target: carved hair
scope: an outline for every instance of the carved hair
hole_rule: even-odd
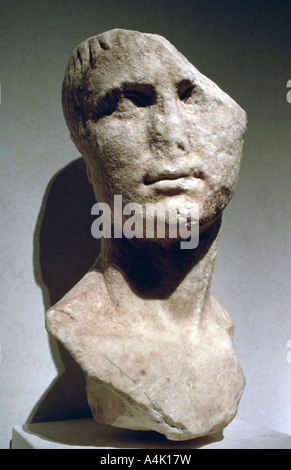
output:
[[[109,49],[108,34],[104,34],[94,36],[84,41],[75,48],[68,63],[63,82],[62,91],[62,99],[63,111],[66,122],[71,134],[72,139],[75,141],[79,131],[79,126],[81,122],[85,128],[85,123],[83,113],[83,108],[85,96],[86,84],[86,77],[90,69],[94,69],[101,52],[103,50]]]

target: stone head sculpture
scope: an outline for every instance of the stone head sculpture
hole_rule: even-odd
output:
[[[226,311],[209,293],[223,211],[233,194],[238,178],[246,120],[246,113],[213,82],[204,76],[164,38],[157,35],[116,29],[88,39],[75,49],[68,65],[63,84],[63,105],[65,118],[73,141],[84,158],[97,201],[108,206],[111,231],[103,238],[101,254],[91,269],[69,293],[47,312],[46,327],[69,351],[84,371],[86,377],[88,401],[95,419],[99,422],[123,428],[158,431],[173,440],[189,439],[223,429],[235,416],[245,381],[232,344],[233,325]],[[169,215],[163,219],[166,229],[162,238],[154,232],[147,238],[143,227],[138,236],[127,236],[126,231],[117,231],[113,224],[127,223],[130,213],[123,210],[129,203],[141,208],[154,203],[159,210],[154,214],[159,223],[160,209]],[[174,221],[189,226],[189,207],[197,207],[199,244],[189,249],[181,249],[181,234],[178,229],[172,237],[168,229]],[[142,210],[138,209],[135,221],[147,219]],[[122,214],[121,221],[116,216],[116,195]]]

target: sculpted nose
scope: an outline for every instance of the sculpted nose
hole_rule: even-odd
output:
[[[151,120],[150,131],[150,142],[152,151],[160,155],[170,156],[174,158],[182,154],[188,154],[190,150],[189,140],[187,135],[187,131],[181,114],[176,103],[171,103],[170,105],[164,106],[159,109],[154,110]]]

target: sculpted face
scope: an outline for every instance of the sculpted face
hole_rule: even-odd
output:
[[[139,204],[162,203],[165,208],[181,207],[194,202],[199,204],[200,227],[206,226],[220,214],[229,202],[237,183],[246,119],[245,113],[233,100],[202,74],[165,39],[155,35],[114,30],[106,38],[106,47],[98,45],[98,56],[93,67],[88,68],[81,83],[81,89],[85,91],[82,103],[82,119],[72,137],[87,163],[89,177],[98,202],[105,202],[112,206],[114,195],[122,195],[124,204],[134,202]],[[92,44],[88,43],[87,47],[92,55]]]
[[[164,38],[155,35],[123,30],[113,30],[86,40],[75,49],[69,63],[63,84],[63,105],[65,118],[76,146],[85,159],[96,198],[106,215],[100,224],[110,226],[102,241],[100,256],[89,271],[69,293],[47,312],[46,327],[65,347],[85,372],[88,403],[96,421],[125,429],[158,431],[172,440],[185,440],[208,435],[223,429],[234,418],[245,381],[232,344],[233,325],[226,311],[210,294],[210,289],[221,221],[219,216],[229,202],[237,183],[246,119],[244,111],[209,79],[204,76]],[[136,215],[125,213],[126,205],[131,203],[143,207],[150,204],[164,210],[155,218],[139,212],[132,225],[138,225],[142,221],[142,236],[132,235],[128,229]],[[197,225],[195,220],[188,221],[188,209],[199,205],[200,234],[205,233],[197,250]],[[156,222],[157,231],[163,225],[168,230],[164,238],[152,229],[153,236],[144,238],[144,222]],[[176,221],[183,231],[170,236]],[[123,207],[115,208],[116,196],[122,199]],[[178,215],[177,220],[170,215],[166,221],[161,217],[167,213]],[[121,220],[125,231],[114,231]],[[184,234],[189,225],[192,231]]]

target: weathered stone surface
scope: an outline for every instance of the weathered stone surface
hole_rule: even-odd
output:
[[[164,38],[156,35],[116,29],[84,41],[73,53],[64,79],[63,92],[64,113],[74,143],[84,157],[97,201],[106,203],[111,210],[113,227],[115,213],[114,196],[121,195],[123,205],[134,202],[143,207],[148,203],[154,203],[170,212],[179,208],[179,216],[186,227],[187,209],[193,204],[199,204],[199,245],[194,249],[181,249],[181,235],[149,238],[126,237],[115,238],[113,229],[110,238],[102,238],[102,253],[88,274],[59,302],[46,313],[47,330],[64,345],[83,369],[86,376],[88,401],[96,421],[119,427],[155,430],[174,440],[191,439],[223,428],[234,418],[245,381],[232,342],[233,326],[227,312],[210,294],[210,289],[223,211],[231,198],[237,182],[246,122],[245,112],[213,82],[204,76]],[[123,215],[122,223],[129,219],[129,215]],[[145,221],[143,211],[137,215]]]

